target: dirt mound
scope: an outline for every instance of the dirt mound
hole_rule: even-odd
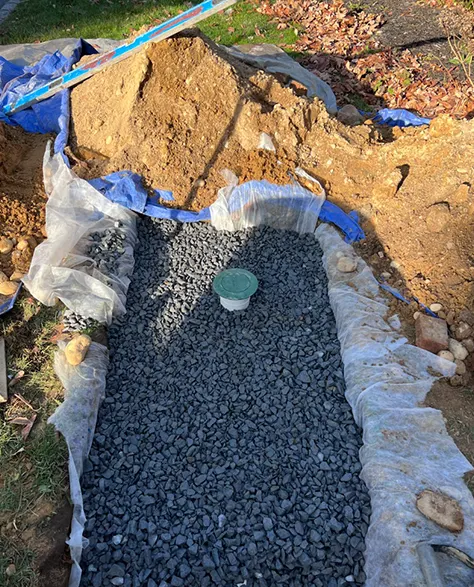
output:
[[[198,210],[214,201],[217,189],[225,184],[219,172],[226,167],[238,170],[243,176],[287,182],[289,178],[280,168],[276,154],[268,153],[264,156],[255,156],[262,131],[273,136],[288,169],[296,157],[295,147],[299,139],[295,136],[310,118],[318,115],[320,105],[296,96],[291,89],[283,87],[274,76],[270,76],[232,60],[209,40],[198,37],[179,37],[156,44],[125,61],[98,74],[72,91],[72,145],[76,155],[90,160],[87,168],[75,167],[79,174],[87,177],[124,168],[141,173],[150,187],[172,190],[178,205]]]
[[[439,301],[448,309],[460,310],[466,305],[472,307],[472,286],[474,278],[474,261],[471,244],[474,231],[473,169],[474,149],[474,122],[458,122],[444,116],[435,120],[429,129],[380,129],[369,120],[354,127],[346,126],[328,114],[320,102],[300,95],[277,78],[235,61],[210,41],[199,35],[174,38],[152,46],[131,58],[98,74],[72,90],[73,148],[80,161],[75,170],[87,178],[122,169],[130,169],[144,176],[148,186],[172,190],[178,206],[198,210],[214,201],[218,190],[225,183],[219,172],[228,167],[238,174],[241,181],[264,178],[277,183],[287,183],[289,173],[298,164],[319,179],[327,189],[328,197],[347,211],[355,209],[360,212],[368,237],[359,250],[389,282],[428,303]],[[276,148],[275,153],[258,149],[262,131],[270,135]]]
[[[14,247],[12,251],[0,255],[0,270],[4,272],[9,276],[16,270],[22,273],[27,272],[32,253],[32,244],[41,240],[43,236],[46,197],[43,186],[42,177],[42,161],[48,136],[28,133],[18,127],[13,127],[0,123],[0,236],[13,240],[13,244],[23,237],[34,237],[29,246],[20,251]]]

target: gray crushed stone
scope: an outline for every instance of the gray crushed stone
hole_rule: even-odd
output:
[[[83,586],[167,587],[220,585],[337,587],[364,584],[363,553],[370,512],[368,493],[358,474],[361,468],[358,458],[361,436],[344,396],[344,380],[335,322],[329,305],[326,276],[321,261],[322,252],[313,236],[260,228],[233,234],[218,232],[206,224],[183,224],[146,219],[140,221],[135,271],[128,297],[128,313],[109,329],[111,356],[106,398],[100,410],[96,434],[82,483],[87,521],[86,534],[90,542],[83,555]],[[221,269],[240,266],[254,272],[260,283],[247,311],[235,313],[224,310],[212,290],[212,279]]]

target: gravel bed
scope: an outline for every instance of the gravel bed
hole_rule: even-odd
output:
[[[344,396],[343,372],[334,318],[329,304],[320,248],[313,236],[260,228],[234,234],[218,232],[205,223],[183,225],[147,219],[140,221],[135,271],[128,297],[128,313],[110,328],[111,363],[107,383],[107,396],[101,408],[94,442],[83,478],[84,499],[90,545],[83,554],[83,586],[119,585],[152,587],[221,585],[334,587],[363,584],[364,539],[369,522],[370,506],[367,490],[358,477],[361,436]],[[232,313],[223,309],[212,289],[212,279],[222,268],[243,267],[255,273],[260,285],[247,311]]]

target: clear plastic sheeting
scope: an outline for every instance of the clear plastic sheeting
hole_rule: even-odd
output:
[[[464,474],[473,468],[447,433],[441,412],[421,405],[436,378],[454,375],[454,364],[409,344],[387,323],[389,307],[372,273],[365,262],[355,256],[351,246],[345,243],[335,230],[327,225],[320,225],[315,233],[324,251],[324,262],[329,282],[329,297],[336,319],[346,381],[346,395],[358,423],[363,429],[363,446],[359,454],[363,467],[361,476],[367,485],[371,497],[372,515],[366,541],[366,587],[426,587],[416,549],[420,542],[451,545],[474,555],[474,499],[463,480]],[[416,509],[416,497],[424,488],[443,492],[458,500],[465,518],[465,528],[459,535],[451,534],[426,518]],[[446,587],[467,587],[474,585],[474,571],[458,561],[443,554],[437,554]],[[343,255],[358,259],[356,272],[342,273],[337,268],[338,260]]]
[[[106,198],[86,181],[79,178],[67,167],[60,154],[50,157],[48,146],[44,161],[44,176],[45,188],[49,197],[46,207],[46,223],[47,239],[35,249],[29,272],[22,281],[33,295],[45,305],[53,306],[59,298],[71,310],[83,316],[92,318],[102,323],[110,323],[113,316],[125,313],[126,293],[129,285],[134,263],[133,251],[136,241],[136,218],[134,213]],[[99,233],[104,234],[108,231],[120,232],[124,239],[123,251],[117,263],[114,274],[104,272],[102,266],[88,254],[94,244],[93,235]]]
[[[99,406],[105,395],[106,377],[108,365],[108,351],[106,347],[97,343],[92,343],[85,359],[79,366],[71,366],[67,361],[62,347],[55,355],[54,368],[56,373],[65,389],[65,398],[63,402],[48,420],[64,437],[69,451],[69,472],[71,501],[74,505],[70,536],[67,541],[73,562],[69,583],[69,587],[78,587],[80,582],[81,574],[80,562],[82,551],[88,544],[87,540],[82,537],[86,519],[83,507],[83,502],[80,481],[84,461],[89,453],[95,429]]]
[[[236,176],[227,170],[225,176],[230,185],[218,191],[218,198],[210,207],[211,223],[218,230],[236,231],[255,226],[265,225],[284,230],[293,230],[300,233],[309,233],[314,232],[321,208],[325,199],[325,192],[318,182],[320,196],[315,194],[296,183],[289,185],[280,186],[264,181],[250,181],[237,186],[238,180]]]
[[[292,79],[304,85],[307,89],[307,94],[309,98],[316,97],[323,101],[329,113],[336,114],[338,109],[334,92],[328,84],[295,61],[282,49],[276,45],[268,44],[245,44],[228,48],[224,47],[231,55],[251,65],[262,69],[269,73],[278,73],[286,75]]]

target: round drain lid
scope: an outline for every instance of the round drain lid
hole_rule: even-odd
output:
[[[252,273],[244,269],[237,268],[225,270],[220,273],[214,278],[213,285],[214,290],[221,298],[225,298],[231,300],[243,300],[248,298],[255,293],[258,287],[258,280]]]

